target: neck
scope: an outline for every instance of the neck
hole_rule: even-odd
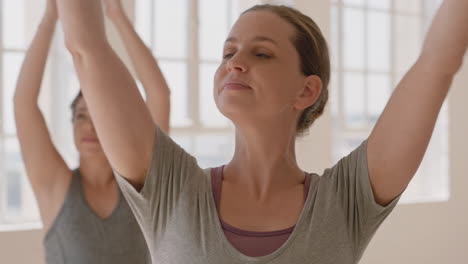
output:
[[[109,162],[104,156],[100,157],[84,157],[80,156],[80,167],[79,169],[84,182],[91,185],[96,186],[106,186],[115,181],[112,169]]]
[[[263,124],[259,128],[258,124],[254,129],[247,130],[236,129],[236,140],[235,153],[233,159],[224,169],[225,180],[232,183],[244,185],[257,196],[266,196],[271,192],[301,184],[304,180],[305,174],[297,165],[295,153],[295,142],[296,136],[295,125],[275,124],[267,125]]]

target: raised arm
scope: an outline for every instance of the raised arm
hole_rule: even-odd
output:
[[[122,8],[121,0],[103,0],[106,8],[106,14],[116,26],[123,40],[125,46],[129,54],[137,75],[142,84],[146,94],[146,103],[154,122],[167,134],[169,133],[170,109],[170,90],[166,81],[156,61],[151,52],[146,46],[142,40],[135,31],[133,26]]]
[[[26,54],[19,76],[14,97],[14,108],[17,132],[21,149],[23,159],[27,173],[29,179],[36,196],[45,226],[50,222],[54,209],[58,209],[63,200],[68,184],[71,178],[71,172],[55,148],[50,137],[44,118],[38,106],[38,98],[47,58],[57,19],[57,13],[55,0],[49,0],[46,12],[39,26],[36,34]]]
[[[144,182],[146,172],[150,162],[156,129],[149,112],[130,74],[124,65],[112,49],[107,40],[105,34],[101,1],[91,0],[57,0],[59,13],[63,26],[66,44],[73,57],[74,62],[81,84],[83,95],[87,103],[88,108],[105,153],[113,168],[117,171],[136,187],[140,187]]]
[[[425,41],[421,55],[413,66],[395,89],[386,107],[371,134],[368,143],[368,164],[371,182],[377,202],[382,205],[387,204],[404,190],[416,172],[422,160],[429,143],[440,110],[449,90],[454,76],[461,67],[468,44],[468,0],[444,0],[434,19]]]

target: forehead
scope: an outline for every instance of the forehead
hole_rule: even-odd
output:
[[[295,33],[295,29],[293,25],[271,11],[262,10],[260,11],[250,11],[240,16],[231,29],[228,39],[232,39],[233,38],[239,41],[245,41],[257,39],[259,36],[271,39],[278,43],[279,46],[288,45],[292,44],[291,40]]]

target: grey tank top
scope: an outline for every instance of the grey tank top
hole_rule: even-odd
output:
[[[69,264],[80,263],[84,263],[91,264],[95,263],[103,264],[110,263],[114,264],[143,263],[151,263],[149,251],[140,228],[130,208],[119,189],[119,199],[116,207],[109,217],[102,219],[96,215],[86,202],[82,186],[80,174],[78,170],[74,170],[72,180],[64,202],[54,222],[51,226],[44,239],[44,244],[47,264],[60,264],[65,263]]]

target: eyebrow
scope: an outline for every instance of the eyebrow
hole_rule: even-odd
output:
[[[277,46],[278,46],[278,43],[274,40],[265,36],[255,36],[257,37],[253,38],[253,41],[260,42],[269,42]],[[234,37],[230,37],[226,39],[225,43],[232,42],[236,42],[237,40],[238,39]]]

